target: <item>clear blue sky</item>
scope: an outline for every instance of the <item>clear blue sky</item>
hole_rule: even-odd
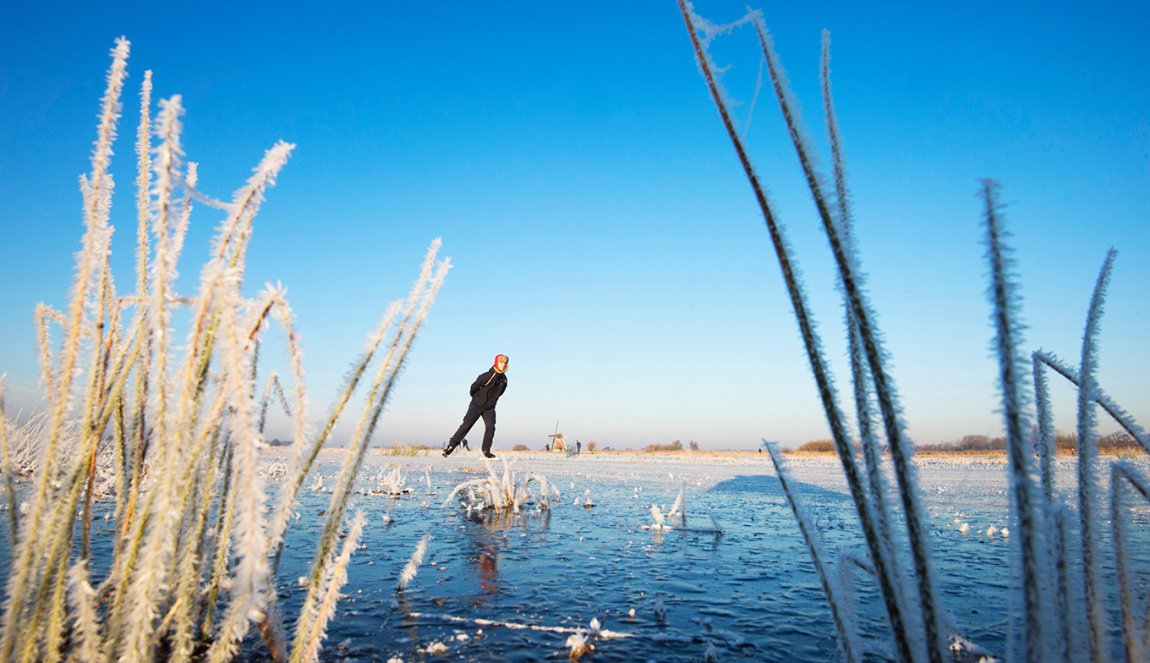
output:
[[[303,337],[312,419],[325,414],[346,371],[387,302],[405,295],[427,244],[438,236],[455,264],[375,437],[377,442],[443,443],[466,409],[468,385],[498,351],[510,355],[510,387],[499,408],[497,447],[541,446],[557,424],[570,437],[618,448],[696,439],[703,448],[754,448],[763,436],[793,446],[828,434],[763,222],[709,97],[674,2],[273,3],[10,3],[0,28],[0,370],[8,374],[8,409],[36,407],[33,308],[40,300],[63,310],[81,233],[79,174],[86,172],[113,39],[124,34],[132,43],[125,111],[116,150],[115,250],[120,287],[132,282],[135,212],[133,139],[142,74],[153,69],[156,99],[183,94],[187,159],[200,163],[200,189],[226,199],[279,138],[299,145],[256,221],[246,284],[253,295],[267,281],[285,284]],[[784,3],[762,7],[812,134],[824,146],[817,77],[821,29],[831,30],[836,100],[850,171],[863,262],[914,440],[933,443],[1001,431],[990,339],[978,180],[999,179],[1023,288],[1026,349],[1044,347],[1077,364],[1087,301],[1108,247],[1120,250],[1102,326],[1099,375],[1104,388],[1145,426],[1150,415],[1147,285],[1150,279],[1150,6],[1143,2],[977,2],[963,3]],[[827,253],[774,100],[754,93],[760,63],[750,30],[742,29],[714,46],[756,163],[796,249],[841,389],[847,387],[838,303]],[[198,208],[181,267],[183,291],[190,294],[220,212]],[[744,2],[699,1],[696,10],[716,23],[736,19]],[[1060,429],[1073,429],[1073,392],[1056,381]],[[267,351],[268,367],[285,363]]]

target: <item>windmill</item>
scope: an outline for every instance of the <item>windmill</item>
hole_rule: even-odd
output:
[[[559,422],[556,421],[555,433],[548,436],[552,441],[550,444],[550,451],[566,451],[565,438],[562,433],[558,432]]]

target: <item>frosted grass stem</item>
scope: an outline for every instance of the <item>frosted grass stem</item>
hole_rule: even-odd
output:
[[[846,294],[846,287],[842,280],[840,271],[838,286],[843,295],[844,315],[856,416],[870,494],[869,503],[873,509],[880,533],[880,541],[885,544],[883,563],[888,564],[883,573],[891,576],[895,595],[892,600],[898,604],[900,612],[907,612],[906,598],[903,591],[905,584],[899,565],[888,562],[897,559],[894,548],[895,542],[890,522],[890,510],[887,503],[888,489],[882,472],[879,444],[874,427],[874,412],[869,385],[871,380],[862,346],[861,329]],[[837,220],[844,242],[854,248],[853,224],[843,151],[833,99],[830,70],[830,32],[823,30],[820,69],[823,103],[833,164]]]
[[[206,656],[212,661],[231,659],[239,640],[247,629],[249,621],[261,622],[269,587],[270,567],[266,556],[268,551],[264,519],[265,505],[264,482],[257,470],[257,453],[261,443],[255,428],[256,423],[252,400],[252,358],[248,353],[249,340],[244,334],[237,316],[239,294],[240,272],[237,266],[228,270],[224,291],[237,300],[221,305],[219,323],[225,391],[233,395],[228,416],[235,451],[232,458],[233,472],[237,494],[233,505],[236,536],[233,542],[233,551],[236,561],[229,592],[229,602],[216,639]]]
[[[348,579],[346,571],[350,556],[359,540],[365,520],[362,510],[356,514],[351,524],[349,532],[339,555],[332,563],[325,565],[325,576],[322,591],[322,597],[309,620],[310,628],[297,643],[291,654],[291,663],[310,663],[317,660],[322,642],[326,635],[326,627],[333,614],[340,595],[339,592]],[[425,548],[426,538],[421,543]]]
[[[126,485],[117,491],[117,523],[126,524],[130,501],[134,499],[134,487],[138,485],[146,441],[148,377],[152,352],[152,329],[148,320],[149,308],[147,299],[149,290],[148,270],[150,247],[149,236],[151,173],[151,113],[152,71],[146,70],[140,93],[140,119],[137,131],[137,259],[137,320],[144,332],[144,351],[138,354],[135,368],[133,409],[131,413],[131,427],[125,431],[123,438],[132,442],[131,448],[126,443],[123,449],[125,474],[129,477],[124,483],[133,487],[131,498],[126,496]],[[122,536],[116,537],[115,552],[119,553]]]
[[[12,462],[9,433],[9,424],[4,404],[5,382],[5,376],[0,374],[0,461],[3,465],[0,470],[4,478],[4,485],[10,530],[9,539],[14,544],[17,538],[19,523],[19,518],[15,494],[15,489],[13,473],[14,469]]]
[[[1083,571],[1086,593],[1085,597],[1091,660],[1100,663],[1108,660],[1105,613],[1108,593],[1107,586],[1102,577],[1102,557],[1098,532],[1096,471],[1098,451],[1095,430],[1094,402],[1096,398],[1095,374],[1097,367],[1096,346],[1105,294],[1116,253],[1112,248],[1106,256],[1092,295],[1083,334],[1080,383],[1078,393],[1077,433],[1078,437],[1078,489],[1080,534],[1082,543]]]
[[[1095,384],[1094,402],[1098,405],[1118,423],[1139,445],[1146,453],[1150,454],[1150,438],[1142,427],[1106,394],[1100,385]],[[1081,386],[1078,373],[1049,352],[1037,351],[1035,360],[1050,368],[1076,386]]]
[[[780,107],[838,268],[841,282],[865,350],[890,449],[904,512],[925,634],[926,655],[933,663],[940,663],[944,657],[940,608],[936,603],[933,574],[930,563],[929,540],[921,508],[918,504],[916,470],[911,462],[912,446],[905,433],[896,391],[894,385],[883,364],[886,354],[880,344],[880,339],[865,297],[862,272],[857,267],[858,260],[852,245],[843,239],[830,211],[798,113],[787,80],[761,16],[756,13],[754,23]],[[855,498],[860,515],[871,507]],[[846,469],[845,457],[841,449],[839,454]]]
[[[78,358],[85,306],[93,276],[90,271],[91,257],[102,231],[98,222],[100,202],[107,184],[107,171],[120,108],[119,103],[130,47],[127,39],[119,38],[112,52],[113,61],[108,73],[105,93],[101,103],[100,122],[92,158],[91,193],[86,198],[85,215],[85,231],[77,261],[77,271],[64,328],[64,338],[54,392],[49,392],[50,423],[41,458],[40,473],[33,495],[26,529],[14,544],[13,573],[9,576],[3,635],[0,639],[0,660],[11,659],[17,637],[22,634],[18,626],[27,607],[29,585],[35,578],[37,565],[32,562],[42,555],[45,537],[34,536],[34,527],[39,524],[50,500],[50,487],[55,479],[58,450],[65,425]]]
[[[205,591],[207,598],[203,618],[201,622],[201,630],[204,635],[212,633],[218,595],[227,573],[229,543],[231,539],[233,515],[232,465],[233,447],[227,444],[222,455],[222,474],[220,496],[215,524],[213,561]]]
[[[369,335],[366,347],[348,376],[324,425],[292,476],[282,482],[275,512],[272,519],[269,538],[273,553],[272,571],[274,575],[278,568],[283,541],[283,536],[297,495],[306,477],[344,410],[392,323],[399,310],[399,303],[392,303],[386,310],[375,330]]]
[[[88,581],[87,560],[83,558],[69,569],[68,586],[68,596],[74,617],[73,633],[77,643],[75,650],[76,659],[85,663],[98,663],[104,660],[96,601],[96,593]]]
[[[1138,584],[1130,572],[1129,565],[1132,556],[1129,546],[1128,531],[1131,526],[1127,505],[1123,499],[1124,486],[1128,485],[1136,491],[1143,501],[1150,501],[1150,482],[1128,461],[1118,461],[1111,465],[1110,496],[1110,514],[1112,526],[1123,630],[1123,640],[1126,646],[1126,656],[1128,661],[1145,661],[1150,659],[1150,612],[1143,612],[1141,623],[1133,606],[1136,596],[1134,589]]]
[[[318,542],[308,591],[297,627],[293,650],[298,650],[312,627],[309,615],[319,598],[320,568],[330,551],[354,481],[359,471],[369,441],[409,350],[450,266],[450,260],[443,260],[424,289],[413,288],[401,321],[393,336],[387,353],[381,361],[359,421],[352,436],[352,442],[345,455],[340,474],[335,485],[323,530]],[[424,261],[433,260],[440,243],[435,240]],[[425,280],[421,275],[416,284]]]
[[[824,547],[818,528],[808,522],[805,515],[798,505],[797,496],[791,491],[789,473],[775,444],[763,440],[763,444],[769,453],[788,503],[791,508],[818,575],[821,586],[828,602],[839,639],[839,644],[843,659],[849,663],[857,660],[862,651],[855,640],[855,626],[849,618],[849,611],[845,610],[838,599],[837,591],[823,560],[822,551]]]
[[[879,569],[885,569],[884,548],[869,508],[867,495],[860,479],[842,414],[837,405],[830,376],[800,282],[799,271],[793,260],[781,227],[753,168],[742,141],[735,129],[718,83],[713,73],[713,65],[699,38],[695,16],[685,0],[679,0],[679,5],[699,63],[714,101],[746,175],[750,183],[769,232],[817,386],[849,488],[860,517],[860,521],[868,549]],[[890,573],[879,572],[878,579],[899,658],[908,661],[915,660],[903,614],[897,601],[897,591]]]
[[[982,185],[982,196],[985,209],[986,240],[991,282],[989,293],[992,306],[992,319],[996,332],[996,352],[1003,409],[1003,423],[1007,440],[1010,499],[1017,535],[1010,538],[1018,547],[1011,560],[1020,567],[1021,605],[1024,639],[1022,656],[1032,663],[1040,663],[1050,658],[1050,646],[1043,631],[1044,600],[1040,580],[1044,570],[1042,561],[1047,558],[1041,538],[1041,528],[1038,523],[1030,474],[1027,434],[1028,424],[1025,415],[1024,384],[1025,371],[1019,346],[1021,333],[1015,320],[1019,306],[1019,295],[1012,277],[1013,259],[1005,243],[996,183],[986,179]]]

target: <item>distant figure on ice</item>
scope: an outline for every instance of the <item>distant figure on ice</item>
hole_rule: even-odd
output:
[[[496,458],[491,452],[495,431],[496,417],[496,403],[505,391],[508,383],[506,375],[508,356],[499,353],[495,358],[492,367],[477,377],[470,387],[471,400],[460,426],[449,440],[442,453],[444,457],[449,456],[462,441],[466,445],[464,438],[481,416],[484,420],[485,430],[482,445],[483,455],[488,458]]]
[[[576,445],[576,453],[581,453],[581,441],[577,440]]]

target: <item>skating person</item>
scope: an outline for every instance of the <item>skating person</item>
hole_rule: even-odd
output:
[[[508,356],[501,354],[497,354],[491,368],[477,377],[470,387],[471,400],[465,415],[457,431],[452,435],[442,453],[445,457],[451,454],[478,420],[482,416],[485,426],[482,448],[484,456],[488,458],[495,458],[491,451],[495,431],[496,417],[495,407],[499,399],[506,390],[508,382],[506,375]]]

